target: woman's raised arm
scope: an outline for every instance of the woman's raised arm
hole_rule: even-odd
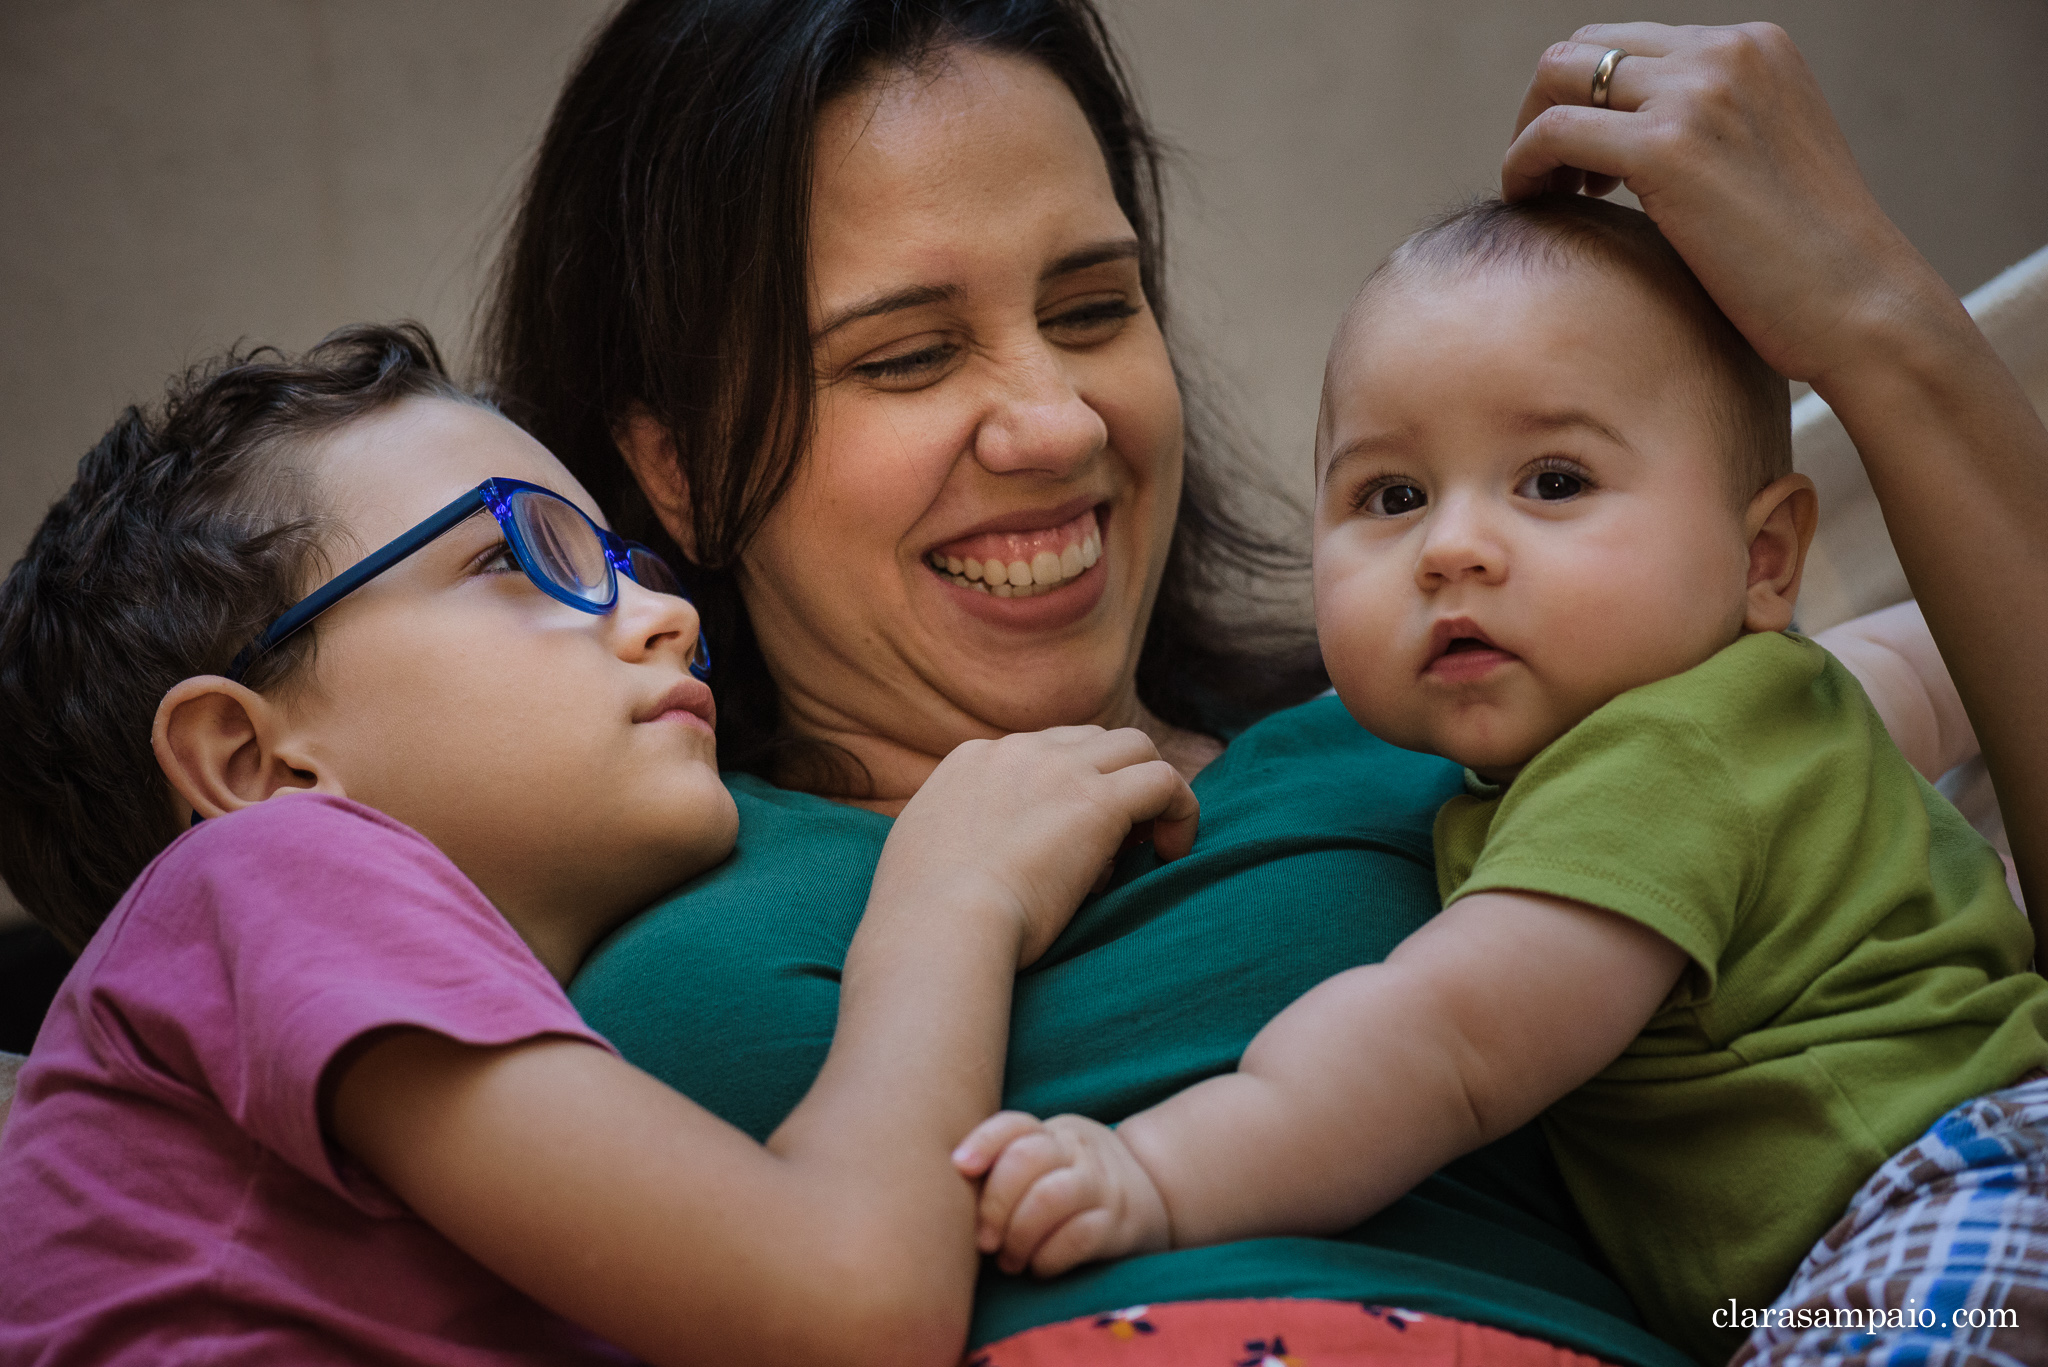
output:
[[[1734,323],[1781,374],[1808,382],[1833,408],[1860,450],[1904,569],[1963,697],[1992,774],[2039,939],[2048,931],[2048,710],[2040,706],[2040,680],[2048,677],[2048,429],[1947,285],[1876,205],[1812,74],[1786,33],[1769,24],[1707,29],[1628,24],[1589,26],[1544,53],[1503,166],[1503,192],[1509,199],[1582,184],[1595,194],[1625,182]],[[1603,53],[1625,49],[1611,76],[1609,108],[1592,108],[1592,80]]]

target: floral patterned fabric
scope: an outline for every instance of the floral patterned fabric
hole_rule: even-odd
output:
[[[1145,1367],[1369,1367],[1600,1367],[1599,1360],[1552,1344],[1452,1318],[1354,1302],[1299,1299],[1246,1299],[1196,1301],[1133,1307],[1038,1327],[996,1342],[968,1356],[966,1367]]]

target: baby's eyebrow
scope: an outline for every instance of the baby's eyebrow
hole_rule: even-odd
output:
[[[1322,476],[1325,480],[1340,466],[1353,461],[1394,454],[1412,449],[1417,435],[1412,426],[1398,428],[1366,434],[1352,439],[1330,453],[1322,463]]]
[[[1616,429],[1581,408],[1549,411],[1527,411],[1513,415],[1502,426],[1516,435],[1540,435],[1569,430],[1589,431],[1629,451],[1635,451],[1634,445]]]

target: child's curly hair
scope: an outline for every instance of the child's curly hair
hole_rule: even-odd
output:
[[[225,671],[235,654],[324,575],[325,520],[312,475],[294,461],[312,440],[401,399],[420,395],[474,401],[452,382],[429,334],[416,324],[343,328],[297,359],[268,348],[230,352],[175,379],[155,411],[131,406],[81,462],[74,483],[50,510],[0,589],[0,875],[23,905],[73,953],[81,949],[145,865],[179,833],[177,808],[150,745],[154,716],[165,691],[187,677]],[[244,681],[259,691],[281,686],[309,661],[316,634],[308,630],[255,661]]]

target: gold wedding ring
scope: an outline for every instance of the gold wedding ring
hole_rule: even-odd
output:
[[[1617,48],[1606,51],[1597,65],[1591,82],[1590,102],[1593,107],[1604,109],[1610,107],[1611,82],[1613,74],[1620,61],[1629,54],[1624,49]]]

